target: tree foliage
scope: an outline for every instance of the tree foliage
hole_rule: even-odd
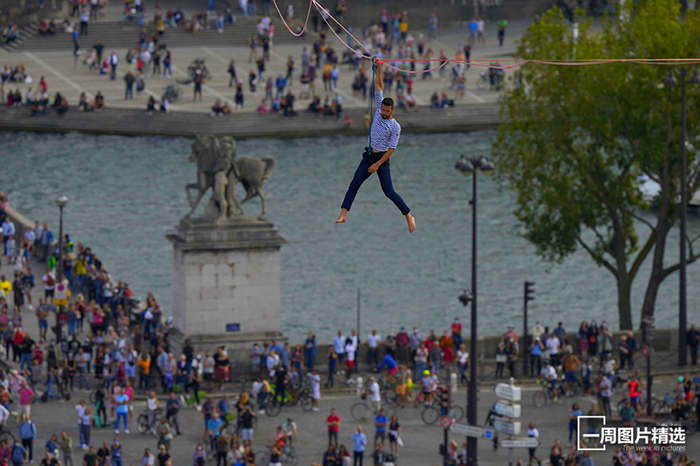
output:
[[[678,208],[681,128],[680,119],[681,97],[680,86],[663,85],[670,71],[680,80],[680,66],[623,63],[583,66],[557,66],[528,63],[519,70],[518,85],[508,86],[501,99],[501,124],[493,151],[498,161],[498,172],[503,185],[515,193],[517,205],[515,214],[521,224],[524,237],[535,246],[538,254],[549,261],[559,261],[582,247],[595,262],[613,275],[617,285],[620,328],[632,328],[630,293],[632,284],[645,260],[652,256],[652,269],[641,315],[653,315],[658,286],[678,265],[663,263],[667,233],[677,220]],[[531,26],[522,39],[518,52],[519,58],[576,62],[589,59],[638,58],[694,58],[700,56],[700,15],[696,10],[681,14],[678,0],[644,0],[629,3],[623,18],[596,25],[578,15],[578,39],[558,8],[552,9]],[[699,119],[695,110],[700,102],[700,84],[687,86],[688,130],[689,142],[697,139]],[[651,212],[640,191],[639,177],[645,174],[661,186],[657,208]],[[689,194],[700,188],[695,151],[687,152]],[[697,259],[690,240],[690,262]],[[694,70],[686,64],[688,81]]]

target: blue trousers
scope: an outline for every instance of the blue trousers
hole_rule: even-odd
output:
[[[115,429],[119,429],[120,422],[120,418],[122,421],[122,425],[123,423],[124,430],[128,430],[128,428],[127,413],[118,413],[120,412],[116,413]]]
[[[371,165],[380,159],[384,152],[374,153],[370,154],[366,149],[350,184],[347,191],[341,207],[349,211],[359,189],[362,184],[371,174],[368,170]],[[390,163],[387,159],[379,168],[377,172],[383,192],[390,199],[391,199],[403,215],[409,214],[410,210],[399,194],[395,192],[392,182],[390,170]]]
[[[79,437],[81,445],[90,445],[90,425],[85,425],[81,424],[79,430]]]

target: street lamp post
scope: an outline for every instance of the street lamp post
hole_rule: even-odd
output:
[[[686,351],[687,311],[687,284],[686,277],[687,261],[685,240],[686,236],[687,212],[687,179],[686,145],[687,133],[686,108],[686,94],[687,68],[683,65],[680,69],[681,103],[681,125],[682,129],[680,153],[680,206],[679,221],[680,233],[679,286],[679,308],[678,363],[681,367],[687,364]],[[672,71],[664,82],[667,86],[674,86],[678,83]],[[690,80],[690,84],[700,84],[700,77],[696,71]]]
[[[68,201],[67,196],[62,195],[55,200],[56,204],[59,208],[59,252],[57,278],[57,282],[61,284],[63,277],[63,210]]]
[[[493,171],[494,166],[485,156],[473,157],[467,157],[463,155],[461,159],[455,163],[455,169],[465,176],[472,175],[472,198],[469,202],[472,206],[472,252],[471,275],[471,294],[466,292],[458,298],[466,306],[467,302],[471,301],[470,353],[470,375],[467,394],[467,423],[473,426],[477,424],[477,379],[478,373],[477,366],[478,362],[477,353],[477,232],[477,174],[479,170],[486,172]],[[477,437],[467,437],[467,466],[477,466]]]

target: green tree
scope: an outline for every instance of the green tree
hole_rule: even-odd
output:
[[[579,248],[584,249],[597,264],[610,272],[616,281],[620,329],[632,329],[631,288],[643,262],[651,256],[652,265],[641,313],[642,317],[653,315],[659,286],[679,265],[664,263],[666,239],[679,214],[680,117],[681,97],[680,86],[663,86],[669,71],[681,67],[647,64],[617,63],[589,66],[556,66],[528,63],[518,73],[517,85],[509,86],[504,92],[500,103],[501,121],[493,152],[498,161],[498,171],[501,183],[515,194],[517,207],[514,213],[520,222],[523,236],[535,246],[538,254],[546,260],[559,262]],[[519,46],[518,56],[524,59],[568,61],[602,58],[695,58],[700,50],[700,12],[691,11],[681,18],[678,0],[640,0],[626,10],[623,20],[607,22],[595,29],[589,20],[579,17],[578,39],[558,8],[552,9],[528,29]],[[639,190],[639,178],[643,174],[656,181],[661,189],[655,209],[651,210]],[[687,152],[688,168],[688,194],[700,189],[700,177],[694,149]],[[700,109],[700,86],[687,86],[687,109]],[[689,141],[697,140],[699,120],[697,111],[689,111],[687,122]],[[688,264],[698,259],[691,239],[686,238],[689,245]]]

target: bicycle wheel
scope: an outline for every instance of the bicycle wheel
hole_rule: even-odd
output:
[[[386,404],[386,403],[382,405],[385,415],[389,418],[397,413],[397,405],[395,404]]]
[[[581,390],[581,387],[579,383],[572,383],[571,386],[566,389],[566,396],[570,397],[574,397],[578,396]]]
[[[278,402],[274,402],[267,405],[265,411],[266,415],[270,417],[275,417],[280,414],[281,410],[281,406]]]
[[[148,431],[149,430],[149,426],[148,417],[146,414],[141,414],[137,419],[137,429],[139,433],[144,433]]]
[[[439,411],[437,407],[433,406],[426,406],[421,413],[421,418],[424,423],[429,425],[433,425],[438,420],[439,416]]]
[[[298,375],[289,379],[289,387],[292,391],[296,391],[300,390],[302,386],[302,381],[301,379]]]
[[[545,405],[547,398],[544,393],[543,391],[536,391],[532,396],[532,400],[534,405],[539,408]]]
[[[369,418],[371,411],[368,405],[364,402],[358,402],[351,406],[351,415],[354,420],[360,422],[366,422]]]
[[[4,430],[0,433],[0,444],[4,441],[6,445],[10,446],[15,444],[15,438],[14,436],[11,432]]]
[[[302,410],[307,411],[311,411],[313,407],[313,399],[307,394],[306,394],[300,397],[300,403]]]
[[[459,422],[464,416],[464,410],[462,407],[458,406],[451,406],[449,413],[450,417],[451,417],[456,421],[454,422]]]
[[[398,396],[395,389],[393,390],[382,393],[382,399],[384,400],[385,404],[391,405],[395,405],[397,404]]]

